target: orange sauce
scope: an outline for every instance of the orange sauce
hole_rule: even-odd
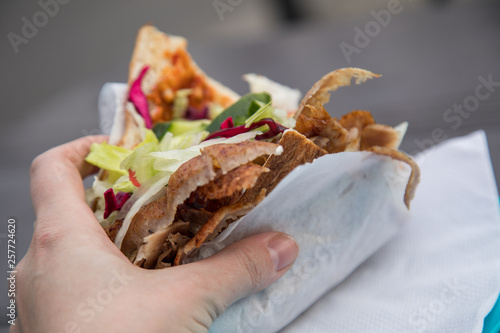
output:
[[[210,102],[219,102],[213,87],[209,85],[205,77],[198,75],[197,72],[189,55],[185,49],[178,49],[173,54],[166,52],[164,57],[171,59],[172,65],[167,67],[162,71],[161,78],[152,92],[148,95],[148,99],[154,103],[155,109],[151,112],[153,123],[172,120],[173,114],[173,105],[177,89],[192,89],[191,93],[188,97],[189,102],[189,106],[201,110]]]

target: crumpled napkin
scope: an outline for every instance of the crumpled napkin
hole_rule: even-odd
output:
[[[291,269],[279,280],[259,293],[247,297],[230,306],[212,325],[210,332],[275,332],[283,327],[314,303],[322,295],[345,278],[358,266],[391,238],[403,225],[410,215],[403,201],[404,194],[410,170],[408,165],[385,156],[381,156],[366,152],[328,154],[309,164],[297,167],[256,207],[244,217],[235,222],[213,241],[201,247],[199,259],[209,256],[224,247],[250,235],[272,230],[286,232],[295,238],[300,248],[299,256]]]

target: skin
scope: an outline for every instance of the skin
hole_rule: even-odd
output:
[[[31,173],[31,193],[37,219],[32,240],[27,254],[17,266],[16,283],[16,303],[18,316],[10,332],[206,332],[216,318],[230,305],[241,298],[261,290],[280,278],[291,266],[298,254],[298,247],[294,240],[285,234],[272,232],[256,235],[237,242],[211,257],[196,263],[160,270],[145,270],[132,265],[128,260],[109,239],[86,204],[82,179],[98,170],[84,161],[92,143],[106,141],[105,137],[96,136],[83,138],[52,149],[39,156],[33,161]]]

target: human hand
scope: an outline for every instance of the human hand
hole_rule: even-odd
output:
[[[134,266],[109,239],[85,201],[82,178],[97,170],[84,161],[92,143],[105,141],[105,137],[96,136],[83,138],[55,148],[34,159],[31,172],[31,193],[37,219],[31,244],[27,254],[17,266],[16,287],[16,301],[18,316],[11,332],[206,332],[217,316],[238,299],[261,290],[280,278],[291,266],[298,254],[298,247],[294,240],[282,233],[270,232],[250,237],[236,243],[207,259],[194,263],[161,270],[147,270]]]

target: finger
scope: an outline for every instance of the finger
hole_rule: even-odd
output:
[[[40,155],[33,161],[31,169],[31,193],[33,203],[37,217],[41,214],[50,213],[63,214],[69,211],[74,219],[76,210],[85,204],[85,199],[82,178],[98,170],[83,160],[88,155],[92,143],[100,143],[106,140],[106,136],[88,136],[54,148]]]
[[[204,300],[208,300],[207,305],[212,313],[219,314],[230,305],[243,297],[260,291],[281,277],[291,266],[297,257],[299,250],[298,246],[294,239],[285,234],[277,232],[271,232],[253,236],[240,241],[228,247],[211,257],[193,264],[184,266],[184,268],[194,274],[185,273],[188,276],[192,276],[196,279],[195,284],[199,283],[198,290],[202,290],[204,295],[200,295]]]

